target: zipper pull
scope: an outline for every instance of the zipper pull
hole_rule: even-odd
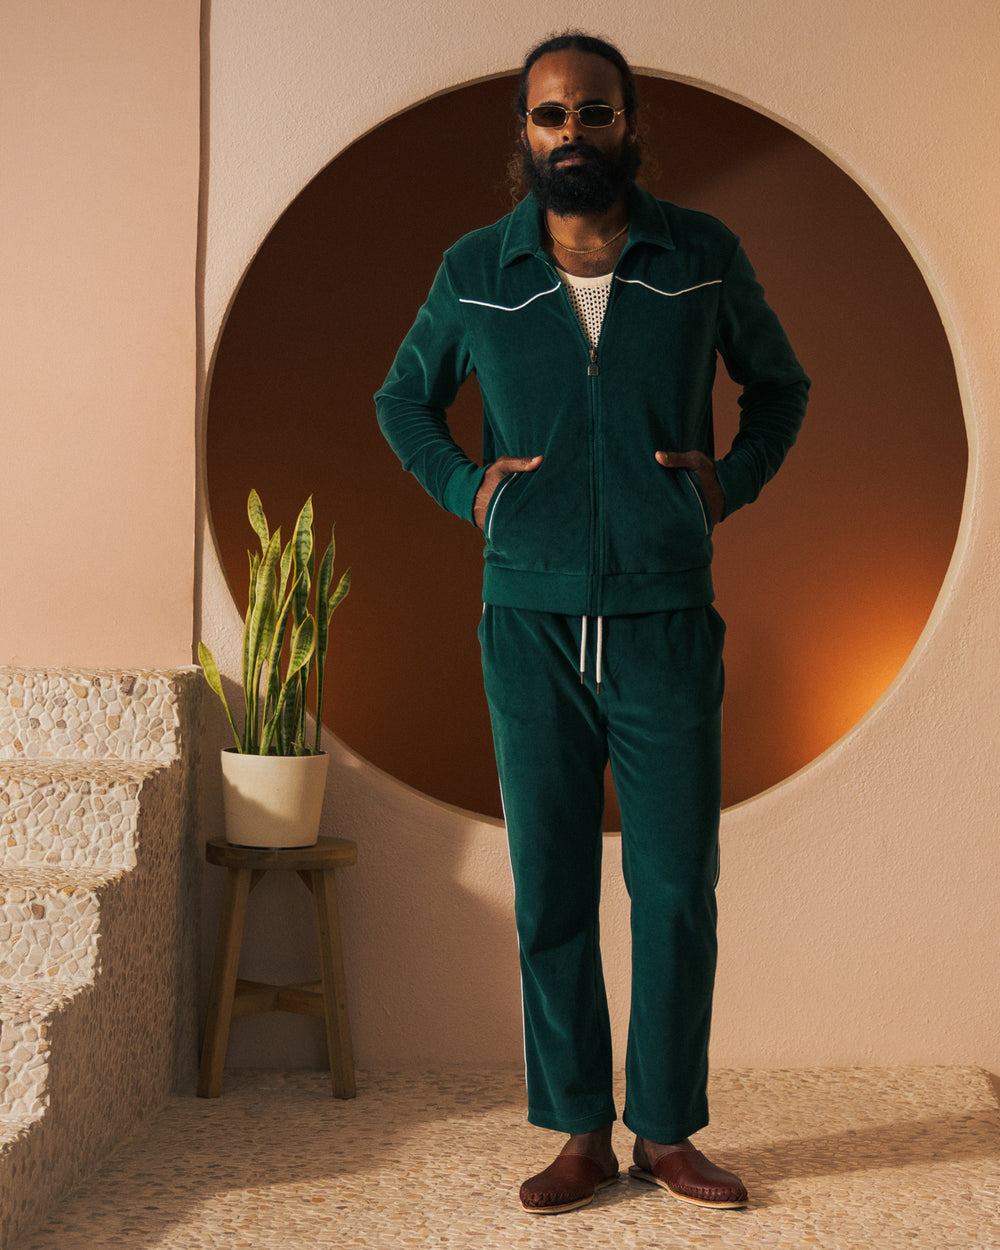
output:
[[[588,376],[599,376],[599,367],[597,363],[597,347],[591,347],[590,352],[590,362],[588,366]]]

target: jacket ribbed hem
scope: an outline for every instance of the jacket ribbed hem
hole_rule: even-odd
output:
[[[572,615],[629,615],[704,606],[715,601],[710,566],[670,573],[636,573],[603,575],[599,580],[584,574],[579,575],[500,568],[487,564],[484,577],[483,602],[500,607],[510,607]]]

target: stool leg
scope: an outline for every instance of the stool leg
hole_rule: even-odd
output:
[[[326,1027],[333,1096],[344,1099],[354,1098],[356,1093],[352,1048],[347,1003],[346,980],[343,963],[338,900],[334,869],[311,871],[312,889],[316,913]]]
[[[217,1097],[221,1094],[222,1076],[231,1021],[242,939],[252,874],[250,869],[229,868],[227,874],[217,947],[215,955],[197,1091],[199,1097]]]

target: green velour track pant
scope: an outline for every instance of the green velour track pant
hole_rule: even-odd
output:
[[[480,643],[510,850],[521,965],[529,1122],[570,1134],[593,1130],[617,1118],[612,1091],[611,1033],[598,939],[605,765],[610,763],[621,809],[623,874],[631,902],[632,982],[623,1119],[630,1131],[655,1142],[677,1142],[707,1125],[707,1055],[715,969],[724,623],[712,606],[598,620],[486,605],[480,626]]]

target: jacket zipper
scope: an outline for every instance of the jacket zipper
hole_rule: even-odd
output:
[[[603,513],[603,492],[600,478],[602,466],[597,453],[598,435],[598,420],[596,388],[597,382],[592,382],[590,389],[590,406],[591,420],[590,453],[591,470],[590,474],[591,506],[590,577],[591,585],[588,615],[600,616],[602,612],[602,597],[600,590],[603,579],[603,562],[601,555],[604,522]],[[587,377],[593,379],[599,378],[598,347],[591,344],[570,301],[568,293],[563,286],[563,296],[565,307],[583,340],[588,351]],[[601,328],[599,340],[603,338],[611,308],[615,286],[612,282]],[[559,275],[552,270],[554,277],[558,279]]]
[[[601,463],[599,455],[597,378],[599,377],[598,350],[596,346],[590,345],[587,374],[590,380],[591,436],[591,513],[592,517],[591,536],[591,588],[589,596],[592,615],[601,616],[600,589],[602,584],[601,553],[603,538],[603,519],[601,471]]]
[[[605,504],[606,494],[604,483],[604,463],[598,452],[601,429],[603,422],[603,409],[598,379],[600,375],[599,348],[605,338],[615,302],[616,282],[612,279],[597,345],[589,345],[588,376],[592,380],[590,393],[592,416],[592,450],[593,512],[594,518],[592,548],[593,587],[591,608],[593,615],[601,617],[603,613]],[[617,272],[620,257],[612,272]]]

